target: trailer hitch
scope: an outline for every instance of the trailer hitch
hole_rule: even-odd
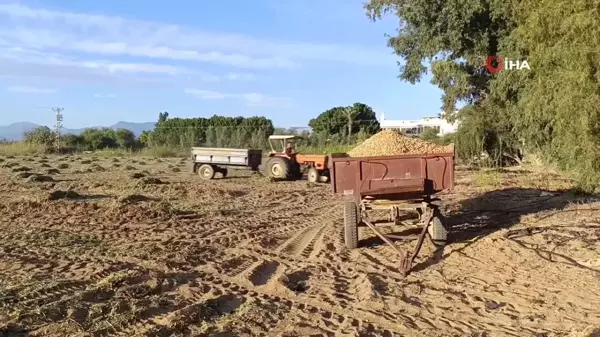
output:
[[[424,239],[427,234],[428,227],[434,215],[434,210],[428,206],[421,215],[419,223],[420,222],[423,227],[419,235],[416,247],[411,254],[409,251],[403,251],[388,238],[377,229],[374,224],[367,220],[363,219],[363,222],[379,237],[402,257],[401,262],[400,269],[404,276],[406,276],[410,273],[412,266],[422,247]]]

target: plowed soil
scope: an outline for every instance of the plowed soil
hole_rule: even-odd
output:
[[[181,159],[68,157],[0,158],[0,336],[599,336],[600,319],[600,203],[565,191],[569,182],[551,174],[513,171],[489,173],[457,171],[457,189],[441,196],[445,201],[443,209],[451,240],[443,250],[435,251],[427,241],[411,274],[403,278],[396,254],[365,228],[359,228],[360,248],[350,251],[344,248],[341,201],[331,196],[330,185],[304,182],[273,182],[247,171],[229,172],[228,178],[205,181],[189,172],[188,163]],[[382,227],[382,231],[401,233],[408,240],[395,243],[401,247],[414,247],[417,230],[409,217],[404,224]]]

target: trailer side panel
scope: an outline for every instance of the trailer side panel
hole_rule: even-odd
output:
[[[353,196],[358,198],[369,195],[398,194],[412,194],[431,195],[446,189],[452,189],[454,185],[454,153],[445,154],[407,155],[380,157],[364,157],[358,158],[331,156],[331,176],[334,193],[346,196]]]

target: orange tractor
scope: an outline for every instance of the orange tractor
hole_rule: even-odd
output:
[[[303,137],[288,135],[272,135],[268,137],[271,150],[269,157],[265,165],[265,172],[268,176],[276,179],[293,180],[300,179],[306,171],[309,181],[314,183],[319,182],[328,182],[329,178],[328,160],[328,156],[324,155],[306,155],[295,152],[295,141]]]

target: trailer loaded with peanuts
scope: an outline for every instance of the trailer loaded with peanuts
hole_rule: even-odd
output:
[[[434,245],[443,247],[447,238],[447,231],[438,206],[440,201],[433,196],[444,190],[454,189],[454,145],[443,146],[404,136],[393,131],[381,131],[346,154],[332,154],[330,160],[330,174],[333,192],[344,198],[344,221],[345,243],[348,249],[358,248],[358,226],[365,225],[401,256],[401,270],[407,275],[423,244],[425,236],[429,236]],[[389,210],[389,221],[399,224],[401,211],[416,211],[419,216],[417,224],[422,227],[414,252],[404,252],[391,241],[395,239],[403,239],[392,235],[383,235],[368,216],[372,210]]]

